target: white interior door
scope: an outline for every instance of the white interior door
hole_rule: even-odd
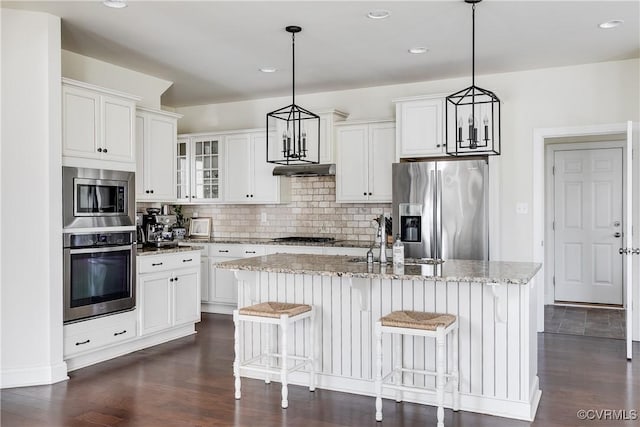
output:
[[[562,301],[610,304],[623,305],[623,257],[618,253],[623,241],[622,158],[622,149],[618,148],[556,151],[554,155],[554,197],[555,301]]]

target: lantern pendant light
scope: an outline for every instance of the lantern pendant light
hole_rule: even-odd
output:
[[[303,30],[298,26],[287,26],[286,31],[292,34],[292,104],[266,114],[267,147],[267,162],[286,165],[295,164],[318,164],[320,149],[320,120],[319,116],[295,104],[295,34]],[[314,139],[318,146],[316,150],[309,150],[310,139]],[[310,138],[310,132],[317,132],[317,137]]]
[[[475,6],[482,0],[465,0],[467,4],[472,4],[472,85],[451,95],[446,98],[446,109],[445,114],[446,120],[446,146],[447,154],[455,156],[482,155],[500,155],[500,101],[494,92],[475,86]]]

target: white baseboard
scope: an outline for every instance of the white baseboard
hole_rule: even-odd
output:
[[[226,314],[231,315],[233,314],[233,310],[237,308],[237,304],[224,304],[208,302],[201,302],[201,312],[220,314]]]
[[[536,382],[532,387],[532,398],[526,401],[505,399],[487,396],[473,395],[460,392],[460,410],[465,411],[527,421],[534,420],[541,394]],[[375,396],[373,380],[366,380],[351,378],[347,378],[324,374],[318,374],[317,388],[368,396]],[[408,402],[436,406],[435,390],[433,394],[422,394],[407,392],[403,394],[403,400]],[[309,382],[307,372],[294,372],[289,375],[289,383],[301,386],[308,386]],[[247,372],[241,367],[241,376],[249,378],[264,380],[264,375],[254,372]],[[450,393],[445,393],[444,407],[449,408],[453,407]],[[383,398],[395,399],[395,391],[391,390],[383,392]],[[373,399],[371,403],[372,419],[375,412]],[[273,375],[272,382],[278,382]],[[234,393],[231,389],[228,393]]]
[[[67,364],[63,361],[54,365],[49,365],[33,367],[28,367],[9,369],[2,369],[0,376],[0,388],[4,389],[7,388],[54,384],[55,383],[68,379],[67,372]]]

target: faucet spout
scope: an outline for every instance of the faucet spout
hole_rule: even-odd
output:
[[[386,233],[386,224],[385,215],[381,213],[378,223],[379,223],[378,234],[380,238],[380,251],[379,260],[382,265],[386,264],[387,260],[386,253],[386,242],[387,238]]]

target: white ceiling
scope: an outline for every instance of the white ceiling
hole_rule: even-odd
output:
[[[304,29],[296,38],[296,82],[297,94],[469,76],[471,68],[471,6],[460,0],[432,1],[237,1],[130,1],[126,9],[105,8],[100,1],[2,2],[2,6],[47,12],[62,17],[62,45],[65,49],[174,82],[162,98],[162,104],[174,107],[288,95],[291,91],[291,36],[283,30],[286,25],[300,25]],[[485,0],[476,8],[476,74],[484,74],[640,57],[640,1],[563,1]],[[390,10],[391,16],[383,20],[367,19],[367,11],[380,8]],[[600,22],[621,18],[625,23],[616,29],[604,30],[597,28]],[[410,55],[407,48],[424,45],[430,50],[424,55]],[[257,70],[266,66],[276,67],[279,71],[269,75]]]

